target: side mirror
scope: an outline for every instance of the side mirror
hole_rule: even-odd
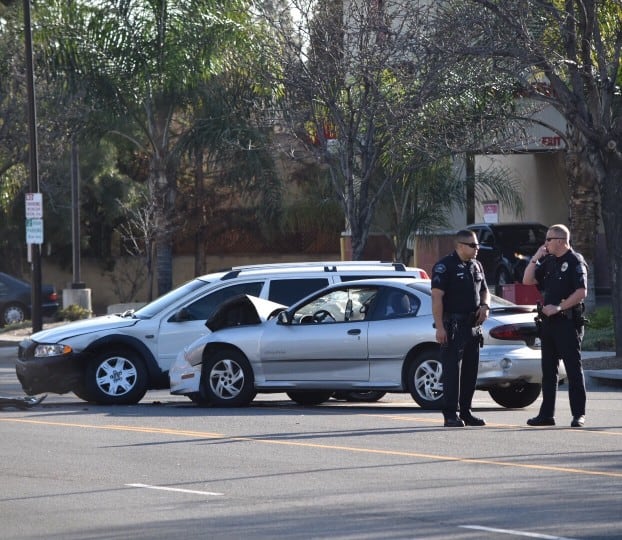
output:
[[[278,323],[281,324],[286,325],[290,324],[290,320],[288,314],[288,312],[284,310],[279,313],[277,317],[278,317]]]
[[[171,320],[175,322],[183,322],[188,321],[193,319],[190,312],[187,308],[183,308],[174,314]]]

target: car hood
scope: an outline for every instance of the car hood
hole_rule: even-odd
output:
[[[129,327],[135,325],[139,319],[114,314],[76,321],[52,328],[40,331],[30,336],[30,339],[39,343],[54,343],[79,335],[108,330]]]
[[[249,295],[243,294],[231,298],[221,304],[207,321],[205,325],[213,332],[230,327],[254,324],[259,324],[266,321],[271,317],[286,308],[284,305]]]

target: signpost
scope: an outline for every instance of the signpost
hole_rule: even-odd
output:
[[[25,214],[26,219],[39,219],[43,218],[43,204],[42,193],[26,193],[25,198]]]
[[[32,311],[33,331],[39,331],[42,327],[42,323],[41,310],[39,306],[41,297],[40,290],[41,286],[40,269],[40,246],[44,241],[43,208],[43,201],[41,193],[37,192],[35,193],[26,193],[25,198],[26,239],[29,255],[34,252],[32,256],[33,268],[37,269],[38,273],[34,273],[32,298],[33,296]],[[33,251],[32,247],[33,243],[37,245]]]
[[[26,244],[43,244],[43,202],[41,193],[26,193],[25,200],[26,232]]]

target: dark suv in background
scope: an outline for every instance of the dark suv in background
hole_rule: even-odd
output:
[[[546,234],[548,227],[539,223],[481,223],[467,226],[467,228],[475,232],[480,246],[477,258],[482,262],[488,284],[500,286],[506,284],[521,282],[525,268],[532,256],[545,241]]]

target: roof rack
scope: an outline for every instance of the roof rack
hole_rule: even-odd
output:
[[[316,271],[335,272],[341,269],[351,268],[378,267],[385,268],[390,267],[397,271],[406,271],[407,269],[403,263],[399,263],[387,261],[309,261],[307,262],[271,263],[254,265],[238,266],[232,267],[231,270],[222,276],[221,280],[231,279],[237,277],[240,273],[248,271],[257,271],[274,269],[275,270],[298,268],[309,269],[316,269]]]

